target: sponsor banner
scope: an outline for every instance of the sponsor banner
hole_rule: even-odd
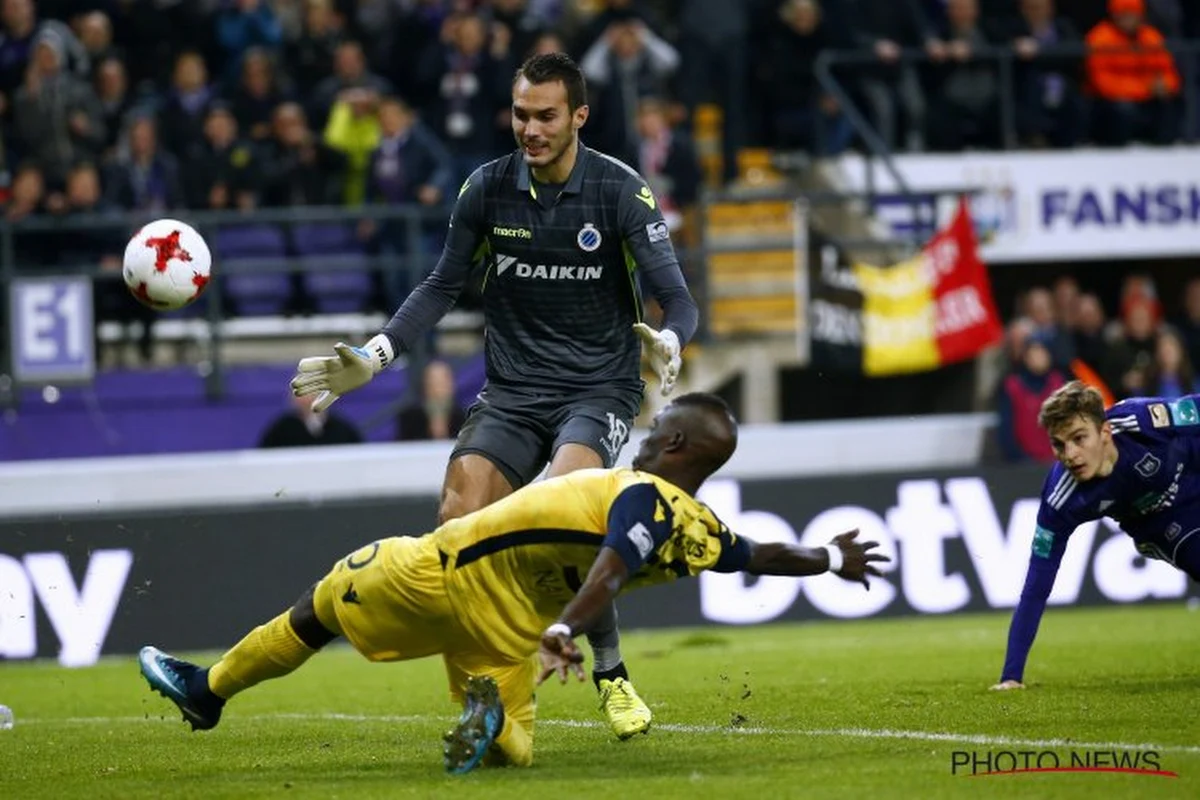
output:
[[[12,282],[10,300],[11,340],[13,344],[13,371],[18,382],[86,382],[91,380],[95,369],[93,326],[92,282],[88,277],[60,277],[56,278],[17,279]]]
[[[1090,259],[1094,260],[1191,256],[1200,250],[1200,173],[1186,166],[1200,164],[1200,147],[1181,146],[1173,148],[1031,152],[991,152],[897,155],[894,162],[909,188],[916,192],[974,187],[982,190],[972,200],[972,215],[982,244],[981,254],[988,263]],[[913,207],[911,199],[888,193],[898,191],[886,168],[853,154],[839,160],[842,187],[851,191],[866,191],[870,186],[883,193],[875,213],[897,236],[922,238],[933,232],[928,223],[935,210],[937,224],[954,216],[956,197],[929,198]]]
[[[134,652],[147,642],[171,649],[227,648],[251,628],[283,611],[339,558],[370,540],[401,531],[417,532],[435,516],[433,496],[343,504],[294,505],[276,508],[131,515],[3,523],[0,535],[0,660],[51,656],[72,667],[91,663],[101,654]],[[618,602],[625,628],[713,624],[745,625],[775,621],[949,613],[1013,608],[1019,598],[1036,528],[1037,494],[1045,474],[1039,468],[999,468],[972,472],[793,479],[711,480],[700,495],[733,529],[759,540],[821,545],[837,534],[857,527],[863,539],[876,540],[894,562],[886,577],[872,579],[871,591],[829,575],[801,579],[715,574],[629,593]],[[1051,606],[1179,600],[1200,591],[1169,565],[1140,558],[1130,539],[1106,521],[1081,526],[1073,535],[1050,599]]]

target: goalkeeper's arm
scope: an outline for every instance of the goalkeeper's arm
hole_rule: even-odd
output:
[[[380,333],[359,348],[340,343],[334,347],[335,355],[304,358],[299,364],[291,385],[296,396],[316,394],[313,409],[319,411],[326,409],[341,396],[364,385],[386,368],[403,352],[407,351],[453,307],[477,258],[482,237],[483,195],[481,170],[477,170],[464,185],[455,204],[445,246],[434,271],[411,293]]]

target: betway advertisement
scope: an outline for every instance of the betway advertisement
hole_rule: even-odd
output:
[[[346,504],[298,505],[5,522],[0,534],[0,659],[55,657],[66,666],[85,666],[102,654],[131,653],[147,642],[175,650],[228,647],[249,629],[283,611],[340,556],[373,539],[397,533],[420,533],[436,513],[433,497]],[[711,624],[744,625],[786,620],[839,619],[1010,609],[1017,602],[1027,566],[1043,472],[1036,468],[1005,468],[972,472],[765,480],[713,480],[702,489],[702,497],[733,529],[758,540],[820,545],[845,530],[858,529],[862,538],[878,541],[893,561],[887,576],[872,579],[871,591],[829,575],[803,579],[712,574],[624,595],[619,604],[625,628]],[[1072,537],[1050,601],[1052,605],[1093,605],[1181,600],[1200,591],[1169,565],[1140,558],[1129,539],[1107,520],[1080,527]]]
[[[952,189],[977,189],[970,203],[985,262],[994,263],[1075,259],[1092,260],[1191,256],[1200,248],[1200,148],[1183,146],[1173,148],[903,155],[895,157],[896,168],[914,193]],[[958,199],[950,194],[913,206],[911,198],[901,197],[889,173],[879,164],[857,155],[844,157],[838,163],[842,188],[865,192],[871,187],[883,193],[873,211],[893,235],[906,236],[920,230],[922,239],[953,216]]]

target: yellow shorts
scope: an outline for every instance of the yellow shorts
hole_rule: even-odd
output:
[[[497,681],[507,720],[525,731],[528,742],[509,755],[511,761],[529,763],[535,714],[534,691],[538,667],[536,653],[521,659],[506,658],[484,648],[461,624],[448,599],[439,552],[432,537],[392,537],[363,547],[337,562],[314,589],[314,606],[318,619],[327,629],[345,636],[360,654],[373,661],[407,660],[443,654],[452,699],[461,705],[468,676],[491,676]],[[481,605],[479,613],[487,613],[487,605]]]
[[[407,660],[438,654],[463,645],[465,635],[456,620],[447,597],[439,555],[434,542],[428,537],[391,537],[361,548],[336,563],[314,590],[314,606],[318,619],[329,629],[343,635],[363,656],[373,661]]]

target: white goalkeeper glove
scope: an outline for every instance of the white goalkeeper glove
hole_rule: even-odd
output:
[[[651,365],[659,376],[662,395],[667,396],[673,389],[681,367],[680,344],[677,335],[669,329],[658,331],[643,323],[637,323],[633,327],[643,343],[649,354]]]
[[[353,347],[341,342],[334,346],[335,355],[330,357],[307,357],[299,362],[296,374],[290,383],[294,396],[318,395],[312,405],[313,410],[319,412],[326,410],[341,396],[368,383],[392,362],[394,355],[390,340],[385,335],[381,334],[372,338],[362,347]]]

